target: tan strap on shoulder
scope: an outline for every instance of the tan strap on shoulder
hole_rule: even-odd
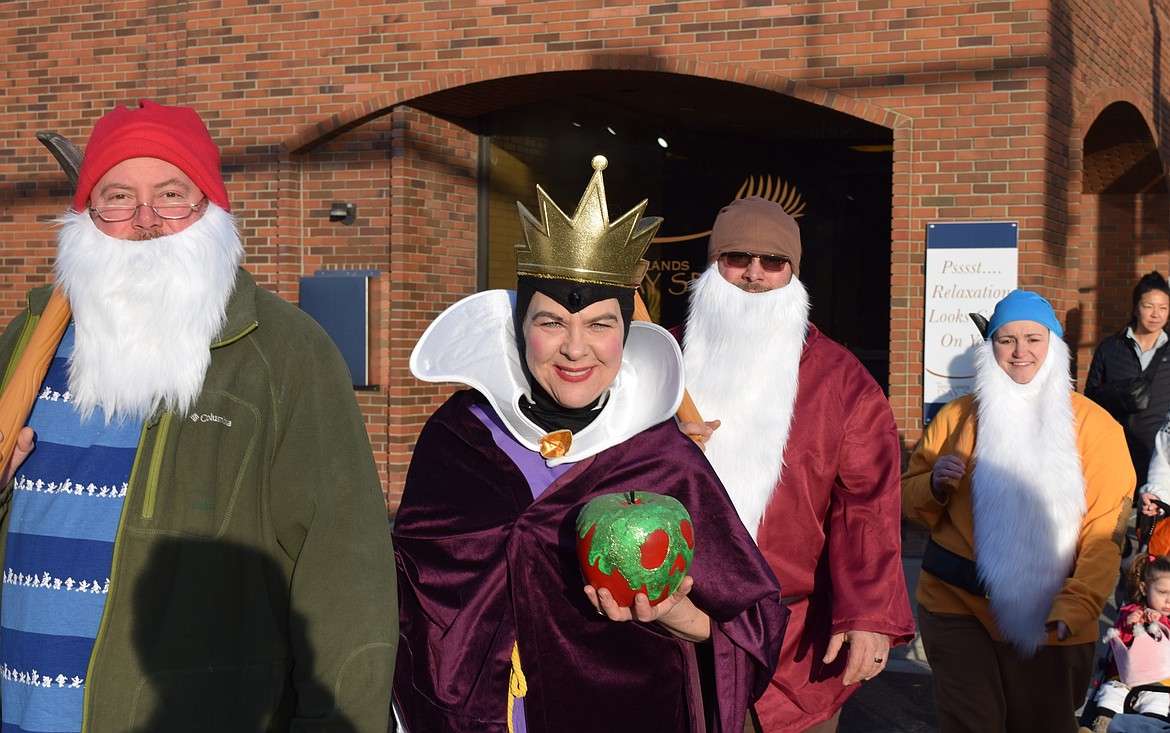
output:
[[[48,368],[71,317],[70,306],[59,290],[54,289],[46,307],[26,347],[20,356],[6,387],[0,397],[0,431],[3,435],[0,445],[0,466],[6,466],[12,456],[19,431],[26,423]]]

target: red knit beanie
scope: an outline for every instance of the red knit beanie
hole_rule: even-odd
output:
[[[721,253],[731,251],[744,251],[756,254],[774,255],[786,257],[790,260],[793,274],[799,276],[802,249],[799,228],[794,219],[778,204],[762,197],[754,196],[733,201],[722,209],[715,220],[708,244],[708,263],[715,261]]]
[[[116,165],[131,158],[146,157],[161,159],[178,167],[196,184],[208,199],[226,211],[230,211],[227,194],[221,175],[219,150],[199,115],[192,108],[164,106],[147,99],[141,99],[138,108],[132,110],[121,104],[96,122],[84,153],[73,209],[79,212],[87,210],[90,193],[97,181]]]

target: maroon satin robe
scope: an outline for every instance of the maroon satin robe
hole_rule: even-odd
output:
[[[528,688],[524,703],[529,733],[561,733],[633,730],[742,732],[746,707],[762,693],[773,673],[787,617],[774,577],[741,524],[730,501],[700,451],[670,420],[572,466],[535,500],[520,469],[495,443],[488,429],[468,408],[483,398],[470,389],[456,394],[429,419],[416,445],[394,531],[399,583],[401,634],[395,680],[395,696],[411,733],[438,731],[504,732],[512,642],[517,641]],[[689,597],[712,618],[711,655],[696,655],[694,645],[677,639],[654,624],[616,623],[598,615],[585,596],[575,553],[575,516],[582,505],[598,494],[632,490],[660,492],[677,497],[691,513],[697,539],[691,571],[696,583]],[[696,659],[712,656],[717,690],[704,713]]]
[[[841,685],[849,646],[844,647],[833,664],[822,664],[830,635],[855,629],[890,635],[892,645],[908,643],[916,634],[901,562],[901,444],[890,405],[880,387],[853,354],[811,325],[799,364],[799,384],[784,459],[785,467],[756,534],[759,547],[781,584],[791,615],[775,677],[755,708],[764,731],[802,730],[829,718],[860,685]],[[704,418],[729,420],[735,417],[704,413]],[[682,341],[685,329],[676,328],[671,332]]]

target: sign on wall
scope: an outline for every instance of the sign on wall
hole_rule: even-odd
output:
[[[353,387],[360,389],[371,389],[369,367],[369,280],[381,273],[377,270],[317,270],[313,276],[303,276],[300,280],[300,307],[320,324],[337,346],[350,370]]]
[[[979,313],[989,318],[996,303],[1017,286],[1018,262],[1018,224],[1014,222],[979,222],[975,223],[932,223],[927,226],[924,315],[925,319],[923,356],[924,424],[928,424],[941,407],[951,400],[970,393],[974,386],[974,352],[982,338],[969,313]]]

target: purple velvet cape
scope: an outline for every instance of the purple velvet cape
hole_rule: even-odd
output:
[[[613,730],[709,731],[741,733],[747,707],[762,693],[772,676],[787,620],[777,582],[739,520],[733,506],[699,449],[669,420],[573,466],[534,501],[525,478],[468,408],[483,397],[470,390],[457,393],[430,418],[416,444],[394,530],[400,601],[400,642],[393,690],[411,733],[434,731],[505,731],[511,649],[517,640],[528,685],[525,708],[529,733]],[[595,495],[636,489],[674,495],[690,510],[696,532],[691,599],[711,617],[716,709],[703,712],[693,646],[650,624],[612,622],[598,615],[585,596],[575,553],[575,518],[580,507]]]

